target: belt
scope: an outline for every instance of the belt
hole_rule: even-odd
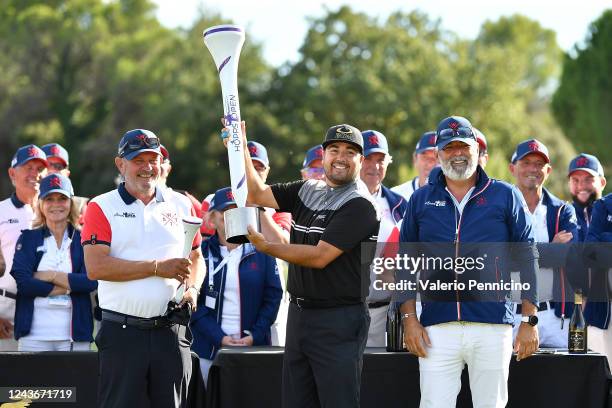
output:
[[[3,296],[12,299],[16,300],[17,296],[16,294],[5,290],[6,289],[0,289],[0,296]]]
[[[546,302],[540,302],[538,305],[538,311],[543,311],[547,310],[552,309],[552,306],[549,301],[544,301]],[[517,304],[516,306],[515,313],[517,314],[521,314],[522,312],[522,306],[521,304]]]
[[[338,307],[349,306],[358,304],[363,303],[360,301],[352,303],[340,303],[334,300],[323,300],[307,299],[298,297],[290,296],[290,302],[296,304],[298,307],[308,309],[322,309]]]
[[[378,302],[374,302],[368,303],[368,308],[373,309],[379,308],[382,307],[387,306],[391,303],[388,301],[382,301]]]
[[[143,318],[131,316],[103,310],[102,313],[102,320],[104,320],[119,323],[125,326],[135,327],[141,329],[154,329],[171,327],[174,323],[170,322],[165,316],[161,316],[150,318]]]

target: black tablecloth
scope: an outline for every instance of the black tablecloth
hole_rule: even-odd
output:
[[[68,403],[34,402],[29,407],[86,408],[95,408],[97,404],[98,366],[98,352],[50,352],[28,353],[6,352],[0,353],[0,387],[76,387],[77,403]],[[192,352],[192,376],[189,388],[189,398],[188,407],[193,408],[200,408],[205,406],[205,393],[197,356]]]
[[[579,355],[557,354],[539,354],[518,363],[513,356],[510,367],[508,407],[515,408],[581,408],[585,407],[606,408],[609,396],[609,367],[605,357],[597,354]],[[207,408],[280,407],[281,384],[282,348],[232,348],[220,350],[210,372],[207,396]],[[407,353],[388,353],[381,349],[366,349],[362,375],[361,398],[363,408],[418,407],[420,397],[418,359]],[[456,407],[472,407],[467,370],[463,371],[461,388]]]

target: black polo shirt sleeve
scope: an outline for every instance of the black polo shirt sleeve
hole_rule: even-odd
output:
[[[380,221],[377,216],[376,210],[373,204],[365,198],[359,197],[350,200],[334,213],[321,238],[321,240],[326,242],[345,252],[347,252],[354,248],[362,242],[376,242]]]
[[[301,188],[307,182],[304,180],[294,181],[294,182],[274,184],[270,186],[275,199],[279,207],[278,212],[293,212],[298,202],[298,194]]]

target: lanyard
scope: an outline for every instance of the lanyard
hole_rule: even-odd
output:
[[[215,287],[213,281],[215,274],[225,266],[229,260],[232,252],[228,253],[228,256],[222,259],[222,261],[218,264],[216,268],[214,268],[214,264],[212,260],[213,258],[210,248],[208,251],[208,259],[209,267],[208,282],[210,290]],[[233,250],[241,248],[240,246]]]

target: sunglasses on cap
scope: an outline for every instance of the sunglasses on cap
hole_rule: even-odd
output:
[[[154,149],[159,148],[160,144],[159,139],[156,137],[147,136],[143,134],[141,134],[136,137],[130,139],[123,144],[119,148],[119,156],[122,157],[127,153],[128,153],[145,148],[150,148]]]
[[[439,131],[438,136],[439,139],[449,139],[455,137],[459,137],[470,138],[477,139],[471,127],[459,127],[455,129],[447,128]]]

